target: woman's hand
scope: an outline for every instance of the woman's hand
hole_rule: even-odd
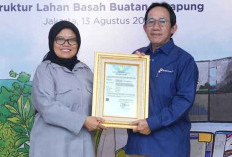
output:
[[[88,116],[85,121],[84,123],[84,127],[89,131],[94,131],[101,128],[103,129],[107,129],[102,125],[100,124],[105,120],[99,117]]]

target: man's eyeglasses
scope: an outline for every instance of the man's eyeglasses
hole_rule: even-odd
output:
[[[146,22],[146,26],[149,27],[150,27],[154,26],[157,22],[159,26],[162,27],[166,26],[166,25],[168,21],[167,19],[163,18],[161,18],[157,20],[153,18],[149,18]]]
[[[56,43],[60,45],[61,45],[65,44],[66,40],[70,46],[76,45],[77,43],[77,39],[75,38],[65,39],[62,37],[56,37],[55,40]]]

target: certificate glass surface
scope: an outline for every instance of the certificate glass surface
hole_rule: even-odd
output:
[[[93,97],[92,116],[96,116],[101,117],[105,119],[104,125],[107,127],[124,128],[134,128],[135,126],[128,124],[131,122],[139,119],[143,119],[147,118],[148,114],[148,100],[149,78],[149,66],[150,60],[149,56],[145,56],[141,57],[141,58],[134,54],[130,54],[110,53],[96,52],[95,55],[94,80]]]
[[[104,101],[103,116],[112,116],[127,117],[136,118],[137,114],[137,93],[138,87],[137,89],[138,79],[137,80],[138,72],[138,66],[134,65],[115,64],[107,63],[105,65],[105,74],[104,95]]]

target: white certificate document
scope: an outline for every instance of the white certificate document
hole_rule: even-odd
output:
[[[134,65],[116,64],[112,64],[106,63],[105,66],[105,85],[103,89],[104,89],[104,103],[103,114],[104,116],[119,117],[117,116],[123,117],[136,118],[137,116],[137,106],[138,100],[137,96],[138,86],[137,88],[138,82],[138,66]]]
[[[135,54],[128,54],[104,52],[95,52],[94,75],[93,91],[92,108],[92,116],[102,117],[105,121],[101,124],[110,128],[121,128],[132,129],[136,127],[136,125],[131,125],[130,122],[141,119],[145,119],[148,117],[149,91],[149,83],[150,61],[150,56],[146,55],[141,57]]]

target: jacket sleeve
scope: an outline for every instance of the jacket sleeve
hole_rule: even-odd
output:
[[[150,128],[152,131],[157,130],[163,127],[165,127],[171,125],[179,120],[179,119],[187,114],[194,101],[196,90],[197,83],[198,79],[198,69],[196,64],[193,58],[189,57],[188,59],[185,59],[185,61],[181,63],[181,69],[179,69],[176,82],[176,93],[173,97],[172,100],[171,105],[168,106],[163,108],[160,113],[156,113],[156,114],[146,119]]]
[[[44,63],[42,63],[37,69],[34,76],[33,80],[32,97],[32,102],[34,107],[42,117],[45,122],[51,125],[64,128],[77,135],[83,126],[84,123],[86,118],[86,115],[82,115],[76,112],[71,111],[69,108],[64,105],[63,105],[58,101],[55,100],[55,83],[51,74],[50,69],[48,65]]]

